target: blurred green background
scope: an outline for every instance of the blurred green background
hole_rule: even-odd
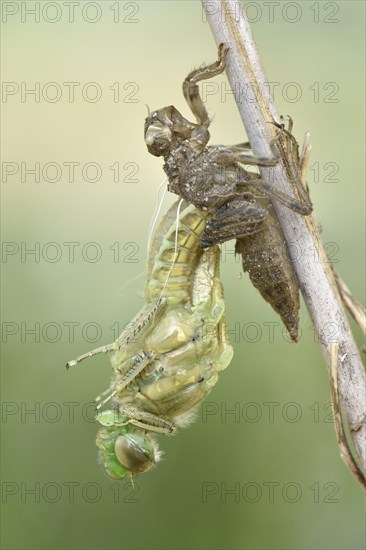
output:
[[[227,307],[227,318],[235,350],[234,359],[191,427],[170,438],[159,438],[166,457],[154,471],[137,478],[134,490],[128,481],[117,484],[106,478],[97,463],[92,401],[108,385],[111,371],[107,357],[95,358],[66,373],[65,361],[111,340],[141,307],[147,237],[159,186],[164,180],[161,160],[148,155],[142,135],[146,110],[173,104],[188,117],[180,86],[189,69],[216,58],[216,48],[199,2],[78,2],[73,11],[63,2],[41,2],[39,20],[25,10],[35,8],[35,2],[2,2],[3,18],[2,32],[3,126],[2,236],[3,240],[2,333],[2,484],[3,496],[2,547],[8,549],[172,548],[203,549],[297,549],[364,548],[363,493],[340,459],[330,414],[327,372],[304,307],[301,314],[302,338],[296,347],[284,339],[278,318],[252,287],[232,254],[234,243],[224,246],[222,271]],[[279,113],[293,115],[298,140],[310,129],[313,148],[309,182],[315,213],[329,253],[354,295],[364,302],[364,107],[364,2],[323,2],[279,3],[270,21],[268,3],[250,2],[248,14],[269,81],[276,82],[275,99]],[[214,93],[208,97],[208,110],[213,117],[212,143],[236,143],[245,140],[240,119],[224,76],[215,79]],[[40,178],[25,172],[39,162]],[[302,94],[293,102],[291,81]],[[39,85],[39,98],[24,92]],[[75,163],[75,179],[69,176],[70,163]],[[269,337],[269,323],[273,323],[274,338]]]

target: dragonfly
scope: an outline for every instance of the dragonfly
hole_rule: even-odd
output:
[[[220,248],[215,245],[203,250],[200,244],[208,219],[208,213],[182,200],[178,200],[163,217],[153,236],[148,255],[144,305],[132,322],[127,325],[115,342],[91,351],[69,362],[66,367],[75,366],[84,359],[103,353],[110,354],[113,373],[110,387],[98,398],[97,417],[100,427],[96,440],[100,460],[107,474],[115,480],[151,470],[160,459],[161,453],[156,438],[157,434],[169,435],[192,422],[198,407],[218,381],[219,375],[231,362],[233,350],[228,337],[224,314],[225,305],[220,277]]]
[[[312,205],[306,188],[305,175],[310,148],[306,139],[300,157],[298,144],[292,133],[292,120],[287,130],[282,123],[272,122],[277,128],[277,138],[270,143],[273,156],[267,158],[253,156],[248,142],[236,145],[208,145],[210,120],[199,91],[198,82],[221,74],[225,69],[229,48],[220,43],[217,62],[192,70],[183,82],[183,94],[196,120],[195,124],[188,120],[172,105],[154,111],[145,119],[144,135],[148,150],[152,155],[164,157],[164,170],[168,178],[168,190],[207,212],[210,216],[201,239],[202,248],[236,239],[236,252],[241,254],[244,271],[248,272],[252,282],[266,300],[281,317],[292,339],[297,342],[299,317],[299,286],[284,236],[272,203],[277,201],[304,217],[312,212]],[[243,166],[271,167],[277,164],[282,158],[296,195],[290,196],[277,189],[275,185],[258,174],[246,170]]]

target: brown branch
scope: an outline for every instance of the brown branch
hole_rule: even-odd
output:
[[[299,243],[301,250],[301,258],[292,258],[303,296],[313,323],[316,328],[323,355],[330,373],[331,369],[330,353],[332,341],[336,341],[339,349],[338,366],[338,378],[340,399],[361,466],[366,472],[366,384],[365,373],[361,358],[351,332],[324,249],[311,216],[302,217],[279,204],[274,205],[286,239],[288,243]],[[280,121],[270,94],[265,74],[260,61],[248,22],[242,16],[238,17],[237,0],[202,0],[203,5],[217,45],[222,42],[230,48],[227,65],[227,73],[250,142],[255,156],[271,156],[270,142],[276,137],[274,124],[268,124],[273,120]],[[277,166],[271,169],[279,189],[289,194],[293,193],[291,182],[284,161]],[[336,328],[337,333],[330,342],[329,327]],[[268,169],[262,170],[263,177],[269,177]],[[295,252],[295,247],[289,246],[290,254]],[[256,96],[253,102],[253,90]],[[245,100],[250,95],[250,101]]]

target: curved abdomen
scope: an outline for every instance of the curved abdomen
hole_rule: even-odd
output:
[[[152,301],[162,296],[166,296],[170,304],[186,303],[191,299],[192,279],[199,259],[204,252],[200,247],[200,242],[209,214],[194,207],[183,201],[177,201],[169,210],[165,219],[164,227],[160,226],[153,239],[149,254],[146,294],[146,300]]]

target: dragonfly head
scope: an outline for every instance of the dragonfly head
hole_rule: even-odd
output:
[[[197,128],[197,124],[192,123],[185,119],[174,106],[169,106],[155,111],[146,118],[145,123],[145,128],[144,132],[146,144],[149,152],[155,156],[167,156],[176,146],[181,141],[190,139],[193,131]]]
[[[146,472],[153,468],[156,463],[160,458],[160,454],[156,442],[149,437],[143,430],[139,430],[126,423],[127,419],[119,414],[118,411],[108,410],[98,414],[97,419],[103,427],[98,431],[96,442],[99,452],[100,460],[107,474],[114,479],[123,479],[126,475]]]

